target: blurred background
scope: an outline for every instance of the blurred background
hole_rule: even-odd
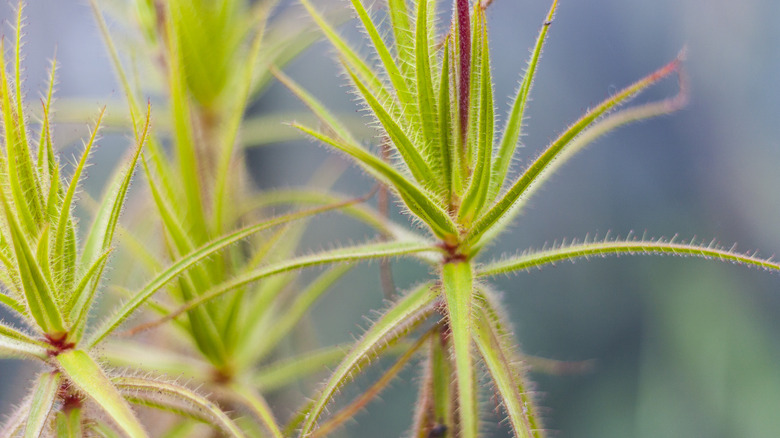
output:
[[[656,0],[561,0],[533,90],[519,163],[525,163],[582,113],[610,94],[673,59],[684,45],[687,49],[686,70],[691,82],[691,103],[677,114],[626,127],[598,141],[568,165],[537,195],[509,233],[487,252],[485,259],[588,235],[624,236],[630,232],[656,237],[711,240],[768,257],[780,250],[780,62],[780,3],[772,0]],[[560,264],[553,268],[495,280],[525,354],[569,361],[594,360],[591,372],[563,376],[532,373],[546,425],[556,437],[780,437],[780,276],[722,263],[671,257],[622,257]],[[26,8],[25,66],[28,101],[34,104],[46,83],[48,61],[56,51],[59,67],[58,99],[94,102],[95,111],[106,103],[123,112],[122,97],[87,2],[34,0]],[[495,0],[488,10],[496,96],[502,120],[550,2],[546,0]],[[312,313],[309,330],[323,344],[349,341],[368,325],[363,316],[383,306],[377,263],[352,272]],[[249,149],[247,164],[260,188],[301,185],[332,153],[306,140]],[[341,436],[396,437],[409,428],[419,370],[410,369],[344,431]],[[334,110],[356,116],[352,97],[326,43],[318,43],[285,69]],[[313,247],[372,238],[371,232],[335,216],[319,221],[308,242]],[[128,143],[126,135],[107,135],[90,173],[88,192],[95,193]],[[0,412],[7,413],[24,392],[27,371],[14,361],[0,362]],[[301,110],[284,88],[275,85],[254,105],[254,113]],[[404,289],[429,276],[425,268],[409,260],[393,264],[397,287]],[[353,167],[337,184],[336,190],[360,195],[373,183]],[[56,141],[68,157],[77,150],[84,126],[60,126]],[[497,412],[484,425],[485,436],[508,436],[507,426]],[[675,94],[677,85],[671,79],[642,97],[641,101]],[[359,46],[360,35],[349,22],[342,29]],[[0,19],[11,20],[15,9],[2,2]],[[358,381],[365,384],[378,374],[370,372]],[[486,392],[484,409],[492,409],[492,398]],[[7,39],[13,34],[7,23],[2,26]],[[450,12],[442,10],[445,26]]]

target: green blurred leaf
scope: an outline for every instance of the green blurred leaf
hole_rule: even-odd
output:
[[[96,402],[99,407],[109,415],[124,432],[133,438],[147,436],[146,432],[128,405],[97,363],[86,353],[80,350],[70,350],[56,356],[56,361],[70,381],[81,391]]]

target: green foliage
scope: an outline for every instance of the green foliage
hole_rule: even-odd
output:
[[[125,4],[137,21],[144,58],[155,58],[165,100],[153,129],[150,105],[140,105],[150,90],[126,68],[96,0],[90,1],[126,98],[134,146],[107,185],[82,243],[73,211],[91,152],[97,145],[100,125],[118,120],[102,108],[69,180],[63,182],[51,135],[54,63],[39,125],[31,123],[22,99],[21,50],[22,7],[18,10],[13,64],[0,56],[0,107],[3,136],[0,154],[0,300],[23,324],[23,329],[0,323],[0,356],[36,361],[43,368],[22,404],[3,426],[3,436],[225,436],[319,437],[329,435],[351,419],[419,356],[424,357],[410,437],[478,437],[484,417],[483,383],[488,381],[515,437],[538,438],[546,435],[523,363],[534,359],[520,355],[499,299],[487,283],[487,277],[549,266],[563,260],[626,255],[673,255],[723,261],[773,271],[780,270],[779,263],[711,244],[661,239],[634,238],[573,241],[495,261],[483,261],[483,249],[496,240],[549,177],[586,146],[620,126],[677,111],[687,101],[681,56],[594,106],[558,136],[513,179],[510,172],[540,56],[558,6],[552,0],[504,125],[497,126],[486,7],[490,1],[453,0],[452,20],[445,35],[436,35],[438,11],[436,0],[387,0],[382,24],[362,0],[349,0],[372,53],[366,58],[341,36],[321,2],[299,1],[336,52],[336,56],[391,154],[378,155],[357,140],[363,137],[279,69],[314,41],[316,32],[297,23],[301,10],[278,8],[275,0],[133,0]],[[326,192],[340,175],[329,168],[312,177],[309,188],[256,192],[243,169],[240,145],[257,129],[244,113],[273,77],[290,89],[322,123],[316,128],[294,123],[300,132],[334,148],[379,181],[382,190],[390,190],[422,232],[409,230],[364,203],[375,191],[358,199]],[[394,299],[355,343],[289,352],[282,348],[314,307],[357,262],[410,256],[428,265],[432,276]],[[305,234],[314,215],[337,210],[374,228],[380,240],[310,251]],[[282,410],[267,400],[268,395],[325,369],[334,370],[285,425],[280,420]],[[397,356],[393,365],[344,407],[327,414],[334,399],[365,368],[384,354]],[[663,100],[619,109],[644,90],[675,74],[679,77],[680,94]],[[96,304],[113,253],[121,253],[114,288],[125,300],[111,312]],[[134,211],[141,222],[119,224],[137,165],[141,165],[145,184]],[[163,432],[131,406],[159,409],[176,421]],[[178,378],[187,378],[211,395],[207,396],[174,381]],[[328,267],[310,278],[298,275],[303,268]],[[258,135],[266,141],[282,137],[275,128]],[[131,289],[129,277],[141,273],[143,286]],[[287,211],[272,215],[267,212],[282,205]],[[130,369],[119,375],[112,366]],[[138,336],[156,328],[153,336]]]
[[[380,137],[387,138],[400,158],[393,166],[359,145],[317,100],[284,75],[278,75],[293,92],[314,111],[326,129],[322,131],[296,125],[300,130],[340,151],[392,189],[410,213],[430,230],[442,249],[436,293],[441,295],[437,313],[445,325],[446,342],[433,343],[428,374],[421,384],[413,436],[428,436],[443,428],[448,436],[471,437],[479,435],[479,393],[476,382],[475,349],[487,369],[517,437],[538,437],[545,434],[505,325],[496,310],[500,305],[480,289],[474,278],[550,265],[560,260],[615,254],[673,254],[720,260],[773,270],[780,269],[778,263],[712,246],[662,240],[607,240],[600,242],[576,242],[484,265],[477,262],[481,250],[495,240],[547,178],[584,147],[607,132],[631,122],[673,112],[686,103],[685,86],[681,70],[682,55],[665,66],[617,92],[590,110],[562,133],[512,181],[508,180],[509,168],[523,128],[524,115],[542,49],[558,5],[554,0],[544,21],[500,138],[496,140],[495,109],[485,8],[489,1],[471,6],[468,0],[455,0],[452,23],[446,36],[434,35],[432,21],[436,14],[435,0],[389,1],[387,5],[394,41],[390,45],[380,36],[372,17],[359,0],[351,1],[356,15],[379,61],[375,65],[362,58],[323,18],[308,0],[301,1],[331,42],[355,90],[378,123]],[[676,72],[680,78],[680,95],[608,114],[644,90]],[[314,423],[344,377],[338,371],[307,413],[301,436],[317,436]],[[358,357],[386,341],[364,338],[352,350]],[[437,382],[437,373],[448,375],[451,369],[454,374],[452,387]],[[351,370],[354,357],[340,365]]]

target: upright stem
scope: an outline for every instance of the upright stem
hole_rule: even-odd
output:
[[[459,97],[458,101],[459,105],[460,132],[462,144],[465,144],[468,124],[469,104],[471,56],[471,37],[469,8],[469,0],[455,0],[455,6],[459,48]]]
[[[471,262],[455,259],[443,265],[442,280],[449,318],[449,322],[454,358],[460,431],[459,438],[473,438],[477,436],[478,430],[477,399],[475,372],[471,355],[471,336],[473,297],[473,278]]]

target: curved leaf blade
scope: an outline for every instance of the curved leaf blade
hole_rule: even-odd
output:
[[[230,418],[216,406],[216,404],[191,390],[179,385],[145,378],[121,376],[112,378],[111,382],[121,391],[132,397],[143,398],[148,396],[163,408],[169,406],[175,411],[183,408],[196,414],[196,416],[204,419],[209,424],[216,427],[229,436],[242,438],[243,434]]]
[[[492,203],[503,185],[522,131],[523,119],[530,92],[537,69],[538,63],[550,25],[552,24],[557,6],[558,0],[554,0],[538,36],[520,86],[514,99],[499,147],[493,167],[488,203]]]
[[[38,379],[33,394],[24,434],[24,438],[38,438],[42,433],[44,429],[51,410],[54,404],[57,394],[61,377],[60,372],[44,372]]]
[[[745,254],[721,247],[714,241],[707,245],[699,245],[692,243],[676,243],[673,239],[669,241],[661,240],[630,240],[622,240],[574,243],[554,249],[538,251],[527,251],[519,256],[488,264],[479,268],[477,272],[477,277],[483,277],[509,273],[552,265],[559,261],[596,257],[630,255],[666,255],[687,256],[734,263],[771,271],[780,271],[780,264],[771,259],[763,259],[751,254]]]
[[[526,196],[527,189],[544,173],[572,140],[600,117],[612,109],[679,69],[682,61],[679,57],[668,64],[617,93],[604,101],[596,107],[589,111],[556,139],[547,148],[522,174],[511,187],[474,225],[466,237],[465,245],[470,247],[479,241],[484,234],[499,221],[506,218],[507,213],[520,198]]]
[[[98,406],[108,414],[124,432],[133,438],[147,436],[146,432],[131,409],[97,363],[86,353],[80,350],[70,350],[56,356],[56,360],[67,377],[76,387],[96,402]]]
[[[453,241],[458,234],[457,227],[447,213],[420,188],[408,180],[392,167],[377,157],[360,147],[332,138],[300,125],[294,124],[300,130],[321,141],[331,145],[353,157],[359,164],[373,174],[390,183],[395,189],[411,212],[417,216],[430,227],[434,234],[446,241]]]
[[[345,204],[336,204],[281,216],[244,228],[212,241],[194,250],[181,258],[151,280],[128,301],[121,306],[119,310],[98,329],[87,345],[94,346],[114,330],[123,322],[140,306],[150,297],[169,282],[201,261],[221,250],[257,232],[279,225],[308,217],[312,215],[342,207]]]
[[[534,411],[526,405],[522,395],[525,385],[520,376],[514,368],[514,359],[500,339],[500,335],[495,330],[483,309],[477,309],[473,330],[473,337],[475,344],[483,359],[503,402],[504,408],[508,415],[515,437],[520,438],[535,438],[543,436],[542,431],[535,428],[535,423],[528,415]]]
[[[346,356],[329,378],[314,401],[307,413],[301,431],[301,437],[309,437],[315,429],[318,420],[327,405],[337,390],[350,380],[352,374],[366,358],[378,354],[387,344],[386,338],[390,336],[397,338],[408,332],[410,326],[414,326],[413,322],[420,319],[426,308],[434,301],[436,294],[431,288],[431,284],[426,284],[414,290],[388,310],[363,336]]]

